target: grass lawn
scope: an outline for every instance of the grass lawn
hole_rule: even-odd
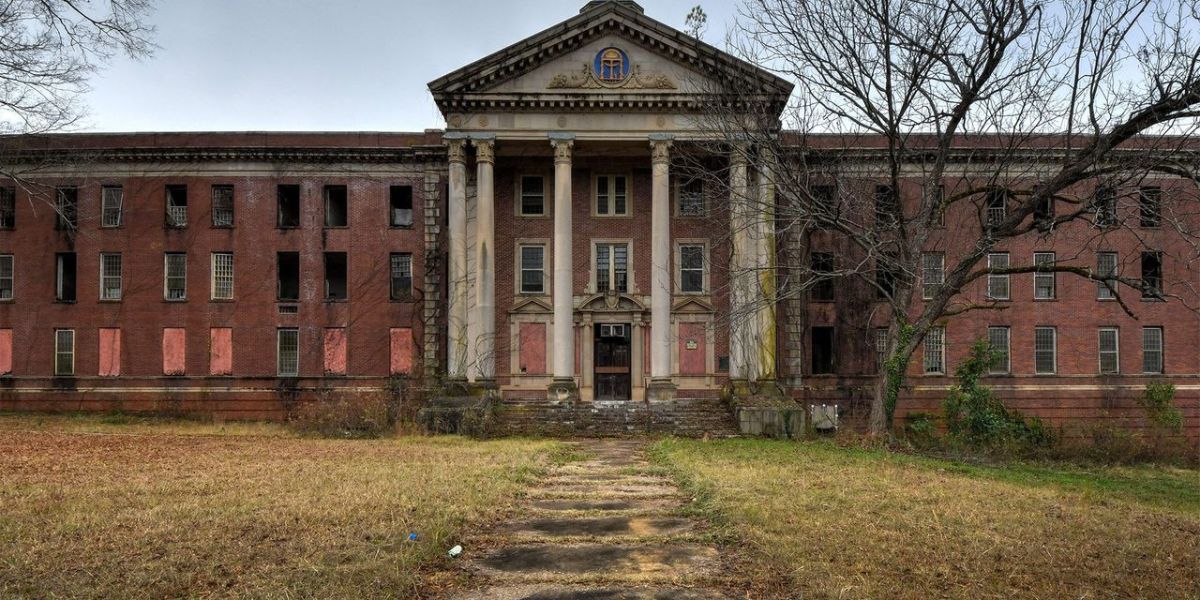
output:
[[[543,467],[564,455],[558,443],[526,440],[476,441],[447,437],[344,441],[296,437],[279,426],[259,424],[213,425],[118,418],[0,415],[0,598],[48,598],[267,597],[271,598],[412,597],[431,584],[426,580],[463,526],[495,519]],[[419,534],[416,542],[406,541],[410,531]]]
[[[1150,467],[1089,469],[1048,464],[982,466],[838,447],[832,444],[739,440],[710,442],[667,440],[654,445],[653,455],[699,497],[698,506],[734,544],[740,578],[753,582],[755,597],[852,598],[1200,598],[1200,471]]]

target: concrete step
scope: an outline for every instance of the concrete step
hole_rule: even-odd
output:
[[[692,534],[696,529],[692,521],[680,517],[658,516],[652,517],[606,516],[604,517],[563,517],[537,518],[509,523],[496,529],[497,533],[518,537],[541,537],[545,538],[566,537],[597,537],[614,536],[637,537],[655,537]]]
[[[473,566],[479,574],[509,581],[516,578],[526,582],[618,577],[633,583],[646,583],[668,581],[681,581],[716,574],[719,558],[717,550],[711,546],[686,543],[640,545],[587,543],[583,544],[515,544],[488,551],[473,562]]]
[[[651,587],[593,587],[585,586],[533,584],[532,585],[492,586],[453,597],[453,600],[725,600],[727,596],[708,590],[696,590],[681,588]]]

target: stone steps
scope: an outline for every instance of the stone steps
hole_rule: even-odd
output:
[[[609,436],[635,435],[650,433],[663,433],[688,437],[732,437],[738,434],[737,426],[728,407],[722,401],[710,399],[684,399],[666,403],[620,402],[557,404],[545,400],[521,399],[505,399],[500,405],[499,420],[504,431],[511,434],[549,434],[553,435],[574,434]]]

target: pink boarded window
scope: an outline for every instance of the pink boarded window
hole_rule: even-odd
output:
[[[116,328],[100,328],[99,333],[99,362],[98,375],[102,377],[115,377],[120,375],[121,349],[121,330]]]
[[[163,374],[168,375],[181,375],[185,374],[186,350],[186,333],[184,328],[164,328],[162,345],[163,357]]]
[[[391,328],[390,332],[391,364],[390,374],[408,374],[412,371],[414,350],[412,328]]]
[[[326,328],[324,332],[324,369],[326,374],[335,375],[345,375],[347,371],[347,347],[346,332],[344,328]]]
[[[12,373],[13,356],[12,355],[12,329],[0,329],[0,375],[7,375]]]
[[[519,373],[537,375],[546,373],[546,323],[520,323],[519,334]]]
[[[680,375],[703,375],[706,371],[705,359],[706,351],[705,326],[701,323],[680,323],[678,345]]]
[[[232,375],[232,328],[211,328],[210,333],[210,375]]]

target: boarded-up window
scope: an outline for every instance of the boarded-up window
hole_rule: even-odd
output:
[[[324,369],[326,374],[333,375],[345,375],[347,371],[347,353],[346,330],[342,328],[326,328],[324,332]]]
[[[181,375],[185,374],[186,350],[186,331],[182,328],[164,328],[162,345],[163,359],[163,375]]]
[[[210,333],[210,375],[232,375],[232,328],[211,328]]]
[[[102,377],[115,377],[120,375],[121,351],[121,330],[116,328],[100,328],[99,333],[99,360],[98,375]]]
[[[411,372],[413,363],[413,340],[411,328],[391,328],[390,333],[391,359],[391,366],[390,373],[395,374],[407,374]]]
[[[536,375],[546,373],[546,325],[542,323],[521,323],[519,331],[519,373]]]
[[[681,375],[703,375],[706,371],[705,359],[706,353],[705,326],[701,323],[679,323],[679,371]]]
[[[0,329],[0,375],[11,375],[12,371],[13,358],[12,353],[12,329]]]

